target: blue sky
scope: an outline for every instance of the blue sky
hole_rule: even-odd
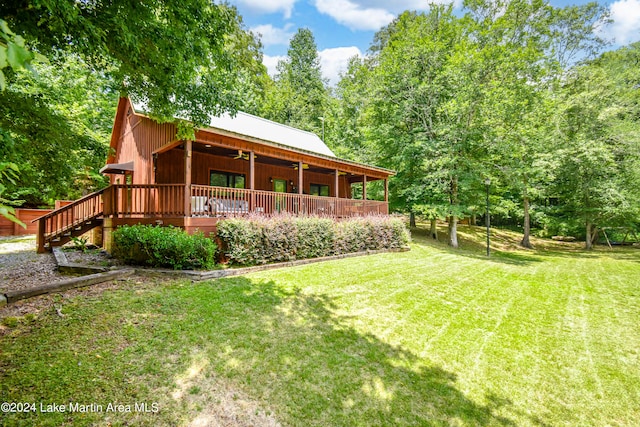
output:
[[[351,56],[364,54],[373,38],[374,33],[404,10],[426,10],[429,0],[252,0],[230,0],[238,9],[247,27],[256,33],[260,34],[264,45],[264,61],[270,73],[274,74],[277,61],[285,56],[291,36],[300,28],[310,28],[314,34],[320,56],[323,73],[332,85],[336,83],[348,60]],[[613,23],[604,30],[607,37],[615,42],[614,47],[640,40],[640,0],[616,0],[601,2],[609,7]],[[586,0],[550,0],[551,4],[555,6],[586,3]]]

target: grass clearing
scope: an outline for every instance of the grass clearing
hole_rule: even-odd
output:
[[[67,404],[71,402],[103,404],[103,412],[0,414],[1,425],[91,425],[95,424],[172,425],[207,425],[227,420],[242,425],[351,426],[396,425],[636,425],[640,412],[640,249],[581,251],[577,245],[533,241],[543,251],[514,250],[517,233],[495,232],[493,257],[483,258],[482,228],[461,227],[463,250],[453,251],[416,233],[411,252],[346,259],[194,284],[184,281],[159,284],[129,284],[99,296],[81,297],[62,303],[62,319],[53,309],[28,322],[22,321],[0,339],[0,393],[3,401]],[[132,406],[132,413],[105,412],[109,401]],[[158,412],[134,412],[135,403],[158,403]]]

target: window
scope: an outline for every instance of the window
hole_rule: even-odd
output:
[[[329,195],[329,186],[327,185],[314,184],[310,184],[310,195],[321,196],[328,197]]]
[[[226,172],[212,171],[210,174],[210,185],[213,186],[233,188],[245,188],[245,176],[240,174],[230,173]]]

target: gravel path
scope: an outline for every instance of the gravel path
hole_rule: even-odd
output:
[[[52,253],[36,254],[36,241],[34,236],[10,236],[8,237],[0,237],[0,293],[8,291],[28,288],[37,285],[45,284],[60,280],[65,277],[56,271],[56,264]]]

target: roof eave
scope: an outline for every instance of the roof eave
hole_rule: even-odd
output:
[[[242,134],[226,130],[213,127],[209,127],[205,129],[199,129],[202,131],[216,134],[220,134],[231,137],[244,140],[250,142],[259,143],[263,145],[276,147],[280,149],[286,150],[291,152],[319,158],[325,160],[357,167],[361,167],[377,171],[378,172],[392,176],[396,175],[396,172],[392,170],[376,166],[370,165],[336,157],[337,156],[330,156],[315,152],[297,148],[271,141],[249,136]]]

